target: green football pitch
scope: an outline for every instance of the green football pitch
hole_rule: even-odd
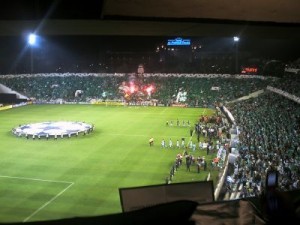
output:
[[[0,194],[0,222],[40,221],[74,217],[103,215],[121,212],[119,188],[164,184],[167,177],[178,153],[182,153],[183,149],[162,149],[160,143],[163,138],[167,141],[171,138],[174,143],[180,138],[191,139],[196,143],[196,136],[190,137],[190,126],[176,126],[176,120],[183,121],[190,121],[192,127],[200,116],[214,114],[214,110],[195,108],[150,107],[136,107],[84,105],[29,105],[8,110],[0,111]],[[25,124],[48,121],[82,121],[95,125],[95,129],[91,134],[68,138],[34,140],[14,136],[11,131],[14,127]],[[189,173],[183,164],[174,175],[172,182],[183,182],[202,181],[206,179],[210,170],[215,187],[218,171],[211,171],[208,164],[208,170],[197,173],[196,167],[192,167]],[[197,156],[206,155],[206,151],[197,149],[192,155]],[[154,137],[154,146],[150,147],[148,141],[150,137]],[[166,126],[166,121],[174,121],[174,126]],[[216,155],[205,156],[208,162]]]

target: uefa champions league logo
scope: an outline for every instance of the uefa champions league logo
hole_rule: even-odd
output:
[[[54,138],[54,139],[67,137],[69,138],[73,136],[79,136],[80,134],[84,135],[89,134],[94,131],[94,125],[89,124],[84,122],[77,122],[61,121],[58,121],[54,122],[48,122],[34,123],[22,125],[20,125],[12,130],[13,134],[19,137],[26,137],[28,140],[29,138],[36,139],[41,139],[41,138],[45,139]]]

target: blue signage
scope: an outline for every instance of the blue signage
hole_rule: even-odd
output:
[[[179,46],[186,45],[184,46],[190,45],[191,41],[192,40],[188,39],[177,38],[175,39],[169,39],[167,43],[168,46]]]

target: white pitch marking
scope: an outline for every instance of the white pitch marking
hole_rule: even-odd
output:
[[[163,114],[167,109],[168,108],[164,108],[160,113],[161,114]]]
[[[12,176],[8,176],[0,175],[0,177],[5,178],[17,179],[24,180],[29,180],[36,181],[47,182],[60,183],[73,184],[73,182],[63,181],[49,180],[34,178],[18,177]]]
[[[49,180],[34,178],[18,177],[12,176],[8,176],[0,175],[0,178],[7,178],[12,179],[27,180],[43,182],[60,183],[69,184],[68,186],[51,199],[35,211],[29,216],[22,221],[25,222],[32,218],[32,217],[49,204],[62,194],[73,185],[74,185],[74,182],[63,181]]]
[[[52,202],[58,197],[61,195],[75,183],[70,183],[69,185],[55,196],[39,208],[35,211],[29,216],[23,220],[23,222],[27,222],[30,219],[41,210],[46,207],[46,206]]]

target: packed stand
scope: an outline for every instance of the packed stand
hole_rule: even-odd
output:
[[[187,92],[188,97],[186,102],[189,106],[196,107],[198,106],[203,107],[209,107],[214,108],[216,103],[226,102],[231,101],[236,99],[250,94],[254,92],[265,88],[272,81],[269,79],[247,79],[225,78],[202,78],[179,76],[181,77],[171,77],[150,77],[149,80],[156,82],[158,87],[156,92],[153,96],[162,101],[166,101],[163,104],[167,105],[172,103],[176,98],[176,94],[181,90]]]
[[[284,191],[288,191],[300,188],[300,105],[280,95],[271,92],[267,92],[259,97],[244,101],[228,106],[233,115],[240,130],[238,147],[239,155],[233,166],[232,164],[229,176],[227,180],[227,187],[229,191],[238,191],[237,197],[247,197],[259,195],[265,188],[265,183],[267,171],[271,170],[275,170],[279,171],[279,190]]]
[[[123,78],[118,76],[73,76],[57,76],[21,77],[16,76],[15,78],[5,79],[1,79],[0,82],[1,83],[18,92],[30,98],[36,99],[40,101],[46,101],[48,102],[52,100],[61,99],[65,101],[86,101],[93,98],[98,99],[103,98],[103,93],[108,96],[112,99],[119,98],[118,85]],[[75,96],[76,90],[82,90],[81,94]]]
[[[272,86],[276,88],[280,89],[293,95],[300,97],[300,75],[295,74],[291,73],[285,73],[284,77],[274,82]]]
[[[192,76],[186,76],[187,74],[170,74],[166,76],[154,75],[143,78],[143,84],[154,84],[155,90],[150,98],[157,99],[160,104],[167,106],[174,103],[179,92],[186,92],[186,98],[183,102],[189,106],[194,107],[209,107],[214,108],[216,103],[225,102],[233,100],[259,90],[264,89],[267,85],[271,83],[272,79],[246,78],[242,79],[233,77],[232,78],[212,77],[207,76],[199,78],[192,74]],[[114,74],[101,74],[91,75],[83,74],[71,75],[52,74],[40,76],[15,76],[8,78],[1,76],[0,82],[12,89],[30,98],[34,98],[39,100],[50,101],[57,99],[62,99],[65,101],[87,101],[91,99],[116,99],[121,100],[123,96],[120,92],[119,88],[122,82],[127,80],[129,76],[125,74],[118,75]],[[81,95],[74,95],[77,90],[82,90]]]

